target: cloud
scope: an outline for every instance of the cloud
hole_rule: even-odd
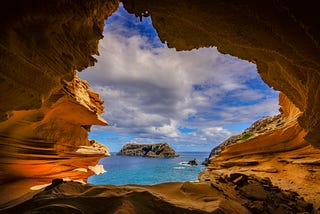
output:
[[[201,131],[203,131],[205,135],[210,136],[225,135],[223,136],[227,135],[231,135],[231,132],[222,128],[223,127],[208,127],[210,128],[205,128]]]
[[[252,122],[262,116],[277,113],[277,94],[263,84],[256,71],[255,65],[228,55],[221,55],[216,48],[204,48],[196,50],[178,52],[161,44],[149,21],[145,21],[142,31],[136,19],[126,14],[120,9],[106,27],[103,40],[99,44],[100,55],[96,56],[98,63],[94,66],[79,74],[81,78],[89,81],[93,90],[97,91],[105,102],[106,109],[103,115],[111,125],[106,128],[94,128],[95,132],[103,130],[121,135],[133,136],[135,140],[140,140],[144,142],[161,140],[171,142],[178,148],[183,148],[196,142],[200,142],[210,148],[235,132],[222,127],[235,123],[245,123]],[[184,133],[179,130],[181,126],[194,129],[189,133]],[[258,87],[252,88],[251,82]]]

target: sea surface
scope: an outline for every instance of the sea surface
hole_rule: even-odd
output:
[[[111,156],[104,158],[99,161],[99,164],[102,164],[107,172],[106,173],[89,177],[88,183],[95,184],[110,184],[114,185],[135,184],[154,184],[168,182],[196,181],[200,172],[206,167],[200,164],[210,154],[206,152],[181,152],[177,158],[152,158],[133,156],[117,156],[116,153],[111,153]],[[195,158],[198,160],[199,165],[195,166],[191,166],[185,163]]]

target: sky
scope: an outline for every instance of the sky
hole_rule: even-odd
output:
[[[111,152],[119,151],[123,145],[130,142],[149,143],[167,142],[177,151],[204,151],[208,152],[213,148],[232,135],[240,133],[255,121],[265,116],[278,114],[278,93],[266,85],[261,79],[257,72],[255,65],[232,56],[219,53],[215,47],[196,49],[189,51],[176,51],[160,41],[154,28],[150,17],[140,19],[126,12],[121,4],[119,8],[105,23],[104,37],[99,44],[99,56],[94,56],[98,61],[95,65],[78,74],[80,78],[89,81],[92,90],[98,92],[104,101],[105,111],[102,115],[110,125],[106,127],[93,126],[88,138],[94,139],[108,146]]]

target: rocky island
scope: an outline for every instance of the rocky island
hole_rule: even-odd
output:
[[[124,145],[121,150],[117,153],[117,155],[136,156],[150,157],[155,158],[166,158],[177,157],[179,156],[167,143],[149,144],[129,143],[125,145]]]

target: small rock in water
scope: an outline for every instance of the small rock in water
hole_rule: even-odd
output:
[[[189,165],[194,166],[198,165],[198,163],[196,159],[192,159],[194,160],[190,160],[188,163]]]

